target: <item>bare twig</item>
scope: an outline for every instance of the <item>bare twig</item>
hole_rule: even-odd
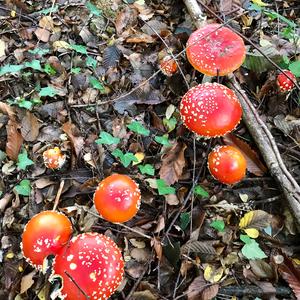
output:
[[[64,185],[64,181],[63,179],[60,183],[60,185],[55,199],[53,207],[53,211],[55,211],[56,210],[59,203],[60,198]]]

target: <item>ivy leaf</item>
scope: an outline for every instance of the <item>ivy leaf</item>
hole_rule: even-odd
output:
[[[27,152],[24,148],[23,151],[23,152],[18,155],[18,160],[17,165],[20,170],[26,170],[27,167],[34,164],[34,163],[30,158],[29,160]]]
[[[124,167],[128,167],[131,163],[132,162],[138,162],[138,160],[134,155],[133,153],[129,152],[128,152],[124,154],[120,149],[116,149],[111,153],[114,157],[119,158]]]
[[[70,49],[74,50],[78,53],[85,54],[87,55],[87,48],[83,45],[71,44],[69,45]]]
[[[86,5],[87,8],[90,12],[92,14],[99,17],[100,15],[101,17],[102,12],[94,5],[90,2],[87,2]]]
[[[1,150],[0,151],[0,163],[2,163],[2,162],[6,157],[7,156],[5,152]]]
[[[0,76],[1,76],[8,73],[16,73],[23,69],[24,67],[24,65],[11,65],[7,64],[9,65],[4,65],[4,66],[0,68]]]
[[[294,62],[289,65],[289,69],[296,77],[300,77],[300,61],[296,61]]]
[[[19,185],[15,186],[15,188],[14,188],[16,192],[20,195],[27,196],[29,196],[31,191],[30,181],[26,179],[24,180],[22,180]]]
[[[57,11],[58,11],[59,7],[58,5],[54,5],[52,8],[52,6],[49,8],[44,9],[37,12],[38,15],[41,14],[47,15],[51,13],[53,13]]]
[[[175,190],[176,191],[174,187],[172,187],[168,186],[164,180],[162,179],[156,179],[156,182],[159,195],[162,195],[175,194]]]
[[[42,66],[41,68],[40,61],[38,60],[33,60],[30,62],[26,62],[24,66],[27,68],[29,68],[40,71],[43,71]]]
[[[137,121],[135,121],[131,122],[131,123],[127,125],[127,129],[128,128],[132,131],[138,134],[144,135],[145,136],[149,136],[150,134],[150,130],[146,129],[141,123]]]
[[[210,197],[209,196],[208,192],[203,189],[200,185],[197,185],[196,187],[195,185],[194,192],[197,196],[200,196],[204,198]]]
[[[251,259],[262,259],[267,257],[266,255],[261,249],[258,243],[253,239],[246,235],[240,235],[240,238],[245,244],[242,249],[242,253],[246,258]]]
[[[154,140],[158,143],[163,145],[166,146],[171,146],[171,144],[168,139],[168,135],[165,135],[161,136],[155,136]]]
[[[190,213],[186,212],[182,213],[180,215],[180,227],[183,231],[187,228],[189,223],[190,223]]]
[[[51,76],[56,74],[56,70],[49,64],[45,64],[44,70],[47,74]]]
[[[17,102],[17,104],[19,107],[24,108],[28,110],[32,110],[31,109],[33,105],[34,104],[30,101],[23,98],[21,99]]]
[[[144,164],[146,165],[139,165],[138,167],[139,169],[142,174],[146,174],[152,176],[155,174],[155,170],[153,166],[149,164]]]
[[[225,224],[223,220],[213,220],[215,221],[211,222],[209,226],[215,229],[220,232],[223,232],[225,228]]]
[[[97,80],[98,79],[92,76],[90,76],[89,79],[89,81],[92,87],[101,91],[102,92],[106,91],[105,90],[104,86]]]
[[[93,67],[91,68],[95,69],[97,65],[97,60],[91,57],[92,56],[87,56],[86,61],[86,66],[89,67]]]
[[[46,96],[53,97],[58,94],[58,91],[54,88],[50,86],[48,87],[41,88],[41,90],[39,92],[39,96],[41,97]]]
[[[99,140],[98,138],[95,142],[98,144],[104,144],[108,145],[117,144],[120,142],[120,138],[117,138],[108,133],[104,131],[102,131],[99,136]]]
[[[39,47],[36,48],[32,50],[29,50],[28,52],[34,55],[37,55],[42,56],[48,53],[49,53],[50,50],[48,49],[37,48]]]
[[[166,118],[163,119],[163,123],[166,128],[167,128],[168,132],[170,132],[174,130],[176,128],[177,120],[175,117],[172,117],[168,119]]]
[[[71,73],[74,74],[79,74],[81,70],[81,68],[79,67],[74,67],[76,68],[71,68]]]

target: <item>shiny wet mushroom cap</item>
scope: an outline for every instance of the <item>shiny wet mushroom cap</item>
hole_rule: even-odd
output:
[[[62,167],[66,160],[66,155],[62,153],[60,148],[58,147],[53,147],[55,148],[51,148],[43,152],[43,158],[45,166],[50,169],[59,169]]]
[[[106,220],[112,222],[125,222],[129,220],[135,216],[139,208],[141,200],[141,195],[138,184],[128,176],[120,174],[113,174],[100,182],[94,195],[94,203],[100,215]]]
[[[222,136],[234,129],[240,121],[242,114],[242,109],[238,99],[233,91],[223,85],[216,83],[204,83],[192,88],[183,96],[180,107],[180,113],[184,124],[187,128],[200,136],[208,138]]]
[[[223,27],[219,24],[209,24],[193,32],[189,38],[187,44],[186,52],[188,60],[195,69],[204,74],[211,76],[218,76],[216,75],[224,76],[236,70],[241,66],[245,59],[246,51],[243,39],[227,27]]]
[[[294,74],[290,71],[289,70],[285,70],[283,71],[287,74],[282,73],[277,76],[277,84],[281,92],[287,92],[293,89],[295,85],[296,78]],[[291,80],[285,75],[287,75],[293,80]]]
[[[56,290],[51,296],[67,300],[106,300],[113,294],[120,284],[122,280],[124,272],[124,264],[121,252],[113,240],[104,235],[96,233],[84,233],[73,238],[67,246],[58,253],[54,260],[52,273],[49,280],[53,282],[58,278],[62,280],[62,286],[60,290]]]
[[[41,270],[44,260],[48,255],[55,254],[69,241],[72,233],[72,225],[68,218],[64,214],[54,211],[43,211],[32,218],[26,225],[23,232],[21,246],[23,255],[28,263],[40,270]]]
[[[247,164],[244,156],[238,148],[231,146],[218,146],[211,151],[208,157],[208,168],[212,176],[219,181],[225,184],[233,184],[238,182],[242,180],[246,173]]]

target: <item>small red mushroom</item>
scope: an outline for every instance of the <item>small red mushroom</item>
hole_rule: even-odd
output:
[[[166,55],[160,62],[160,68],[164,75],[169,76],[169,77],[176,73],[177,71],[177,65],[175,60],[169,55]]]
[[[247,165],[246,160],[244,156],[241,151],[236,148],[232,146],[218,146],[212,151],[210,153],[208,157],[208,168],[212,176],[216,179],[225,184],[233,184],[238,182],[243,179],[246,173],[246,169]]]
[[[125,222],[129,220],[134,217],[138,210],[140,205],[141,200],[141,196],[138,184],[128,176],[119,174],[113,174],[100,182],[94,195],[94,201],[96,208],[101,216],[106,220],[112,222]]]
[[[211,76],[218,76],[216,75],[224,76],[234,71],[240,67],[244,61],[246,53],[245,45],[242,38],[228,28],[223,27],[219,24],[209,24],[193,32],[189,38],[187,44],[186,52],[188,60],[194,68],[204,74]]]
[[[54,260],[52,273],[50,277],[50,282],[54,282],[56,278],[62,279],[62,286],[60,290],[54,292],[53,296],[59,297],[66,300],[84,300],[88,299],[93,300],[106,300],[112,295],[121,283],[124,272],[124,264],[120,250],[114,242],[108,237],[104,235],[96,233],[83,233],[71,239],[70,243],[57,254]]]
[[[280,73],[277,77],[277,84],[281,92],[286,92],[291,90],[294,88],[296,79],[295,75],[290,71],[288,70],[284,70],[284,73]],[[287,75],[293,80],[291,80],[285,75]]]
[[[32,218],[26,225],[23,232],[21,245],[22,251],[26,261],[38,269],[42,269],[43,261],[49,254],[56,254],[69,240],[72,233],[72,225],[68,218],[64,214],[54,211],[43,211]]]
[[[43,157],[44,163],[47,168],[54,169],[60,169],[63,165],[65,163],[66,157],[61,151],[59,147],[54,147],[43,152]]]
[[[208,138],[222,136],[231,131],[236,127],[240,120],[242,115],[242,109],[238,99],[232,90],[218,83],[204,83],[192,88],[183,96],[180,107],[180,113],[184,124],[188,129],[201,136]]]

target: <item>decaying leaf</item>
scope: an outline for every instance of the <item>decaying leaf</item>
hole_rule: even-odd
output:
[[[24,293],[32,286],[34,282],[33,277],[36,273],[35,269],[34,271],[33,271],[26,275],[22,277],[20,290],[20,294]]]
[[[73,124],[69,121],[70,122],[66,122],[62,127],[62,130],[67,134],[73,146],[77,157],[78,157],[84,145],[84,140],[78,128]]]
[[[243,229],[244,228],[251,228],[262,229],[270,225],[271,220],[272,216],[264,211],[260,210],[255,210],[247,213],[241,218],[239,224],[239,228]]]
[[[14,120],[15,116],[15,113],[12,107],[5,103],[0,101],[0,111],[5,114],[9,116],[8,117],[12,120]]]
[[[262,279],[271,279],[275,277],[275,273],[273,269],[272,265],[271,265],[265,261],[260,259],[255,259],[257,260],[249,260],[249,263],[251,267],[252,272],[259,278]]]
[[[37,118],[36,118],[34,114],[28,111],[27,111],[25,116],[24,117],[21,122],[21,133],[25,141],[29,141],[30,142],[35,141],[39,134],[39,131],[40,125]]]
[[[16,161],[21,148],[23,142],[23,138],[21,134],[19,133],[18,129],[18,125],[15,121],[9,120],[9,121],[6,127],[7,131],[7,135],[6,152],[9,158]]]
[[[184,152],[187,146],[184,143],[180,142],[176,142],[167,152],[167,153],[162,156],[162,165],[159,174],[161,179],[162,179],[169,185],[171,185],[178,181],[179,178],[182,174],[183,169],[185,165],[185,161]]]
[[[211,242],[205,241],[207,242],[199,241],[189,241],[181,247],[181,251],[182,253],[195,252],[203,254],[215,255],[216,253],[215,248],[213,247]]]

